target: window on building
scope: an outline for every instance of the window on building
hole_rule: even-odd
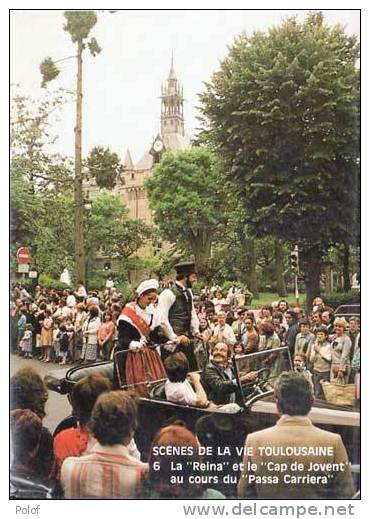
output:
[[[131,180],[134,180],[135,178],[135,173],[132,172],[131,175]]]

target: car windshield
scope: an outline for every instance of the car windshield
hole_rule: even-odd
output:
[[[273,389],[276,380],[280,373],[292,369],[291,359],[288,347],[283,347],[239,356],[233,358],[233,361],[239,388],[242,393],[245,401],[256,395]]]

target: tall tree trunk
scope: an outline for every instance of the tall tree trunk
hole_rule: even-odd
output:
[[[83,230],[83,211],[84,209],[82,183],[82,53],[83,47],[82,40],[78,40],[77,57],[77,88],[76,111],[75,142],[75,168],[74,191],[75,213],[75,231],[74,235],[75,257],[75,283],[79,282],[86,283],[86,273],[85,256]]]
[[[259,297],[258,287],[257,274],[256,270],[257,260],[254,239],[248,240],[249,250],[249,262],[250,266],[249,279],[249,290],[253,293],[254,299]]]
[[[200,277],[207,279],[209,266],[209,258],[210,260],[212,242],[211,238],[204,233],[200,233],[197,237],[194,237],[191,241],[191,247],[193,251],[197,271]]]
[[[343,283],[344,292],[348,292],[351,288],[351,284],[349,268],[350,258],[350,252],[348,244],[344,244],[343,259]]]
[[[307,310],[312,309],[312,302],[314,298],[320,295],[320,276],[321,272],[322,252],[317,248],[313,248],[307,249],[302,253],[302,258],[304,262],[305,266],[305,277],[306,299],[306,306]]]
[[[280,297],[285,297],[287,294],[286,290],[286,286],[284,278],[284,268],[283,245],[281,239],[274,239],[275,265],[275,273],[277,285],[277,292]]]

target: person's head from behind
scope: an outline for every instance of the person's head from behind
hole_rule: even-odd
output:
[[[302,374],[292,371],[287,372],[283,372],[278,378],[275,385],[275,395],[277,403],[277,407],[279,414],[284,414],[292,416],[306,416],[310,412],[314,399],[312,390],[312,386],[309,381]]]
[[[187,359],[184,353],[178,352],[179,353],[174,353],[166,358],[164,363],[166,371],[168,378],[171,382],[181,382],[185,381],[187,374],[189,370],[189,364]]]
[[[42,433],[42,423],[40,417],[29,409],[13,409],[10,414],[11,446],[13,459],[11,463],[22,463],[22,465],[27,465],[35,456],[39,446]]]
[[[100,394],[111,390],[111,384],[109,379],[100,374],[92,374],[82,378],[74,385],[72,393],[72,401],[73,409],[80,426],[86,426],[91,416],[92,410],[95,403]]]
[[[272,322],[266,321],[267,322],[262,322],[259,329],[260,333],[260,335],[263,335],[267,337],[272,337],[275,331],[274,324],[273,326]]]
[[[89,424],[89,428],[94,436],[101,445],[115,445],[119,444],[127,446],[133,438],[135,430],[137,426],[138,402],[138,398],[133,392],[118,390],[103,393],[98,398],[93,408],[92,415]]]
[[[291,326],[296,323],[298,318],[296,313],[292,310],[288,310],[285,314],[285,318],[288,325]]]
[[[95,318],[99,316],[99,307],[97,305],[91,304],[90,304],[88,308],[89,314],[90,314],[90,318]]]
[[[10,403],[11,409],[29,409],[39,416],[42,419],[45,415],[45,405],[48,398],[48,395],[46,387],[42,379],[36,370],[30,367],[26,367],[17,371],[10,379]]]
[[[185,427],[180,425],[170,425],[160,429],[157,433],[152,443],[149,458],[149,477],[148,482],[151,490],[155,490],[162,498],[171,497],[182,498],[199,496],[201,493],[202,486],[195,484],[189,484],[189,476],[198,473],[192,467],[192,462],[196,461],[200,461],[199,452],[199,444],[194,434]],[[171,484],[171,477],[173,473],[172,465],[180,462],[183,468],[181,474],[184,478],[184,484]],[[172,454],[176,447],[187,454]],[[167,446],[173,451],[169,455],[165,455]],[[158,465],[159,461],[160,470],[155,470]]]

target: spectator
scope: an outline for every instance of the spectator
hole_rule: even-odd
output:
[[[99,316],[99,307],[95,305],[91,305],[89,308],[89,315],[84,323],[83,334],[84,338],[84,342],[81,354],[81,359],[86,362],[92,362],[97,359],[98,333],[101,323]]]
[[[237,342],[240,343],[245,342],[245,338],[246,328],[244,320],[245,318],[245,309],[240,307],[237,311],[237,319],[233,322],[232,327]]]
[[[312,311],[310,315],[311,327],[311,332],[314,334],[316,334],[317,329],[322,326],[322,323],[321,312],[317,310],[318,311]]]
[[[331,347],[328,341],[328,336],[327,329],[323,326],[317,329],[316,339],[311,349],[310,358],[310,362],[313,367],[313,374],[314,392],[316,398],[325,399],[322,388],[321,381],[330,381],[331,357]]]
[[[27,311],[25,307],[21,308],[19,313],[18,316],[17,326],[18,344],[18,352],[21,353],[20,344],[24,334],[27,321]]]
[[[48,394],[43,381],[37,371],[30,367],[26,367],[19,370],[10,378],[10,409],[28,409],[33,412],[42,420],[45,415],[45,405],[48,398]],[[42,427],[41,437],[38,450],[32,462],[32,470],[42,478],[49,478],[52,473],[54,464],[53,447],[53,442],[51,434],[47,428]]]
[[[104,321],[100,327],[98,333],[98,341],[102,356],[104,360],[110,360],[111,353],[113,346],[113,339],[115,335],[116,331],[115,324],[112,319],[112,314],[109,312],[105,312],[104,317]]]
[[[61,481],[65,497],[69,499],[103,499],[134,498],[148,469],[148,465],[139,461],[129,454],[128,446],[133,438],[137,423],[137,416],[138,400],[136,396],[126,391],[107,391],[99,396],[94,406],[90,422],[90,429],[97,442],[88,453],[80,457],[69,457],[63,462],[61,472]]]
[[[218,315],[218,314],[226,311],[230,304],[230,302],[229,298],[224,298],[222,293],[221,290],[215,290],[214,294],[214,298],[212,300],[214,307],[215,314]]]
[[[288,310],[285,315],[287,326],[287,330],[284,339],[284,345],[288,347],[290,352],[291,357],[294,357],[295,340],[298,333],[297,314],[292,310]]]
[[[284,317],[282,312],[278,311],[273,313],[272,318],[272,323],[274,327],[275,331],[278,336],[280,340],[280,342],[283,342],[284,337],[286,330],[286,329],[283,324]]]
[[[43,353],[43,355],[40,360],[47,363],[51,361],[51,350],[53,342],[53,321],[51,317],[51,312],[48,308],[45,311],[45,316],[42,322],[41,329],[40,343]]]
[[[244,349],[245,353],[252,353],[258,351],[259,340],[259,336],[253,320],[250,316],[245,318],[246,331],[245,336],[245,342]]]
[[[208,485],[191,481],[190,477],[199,476],[203,473],[197,468],[196,462],[201,462],[199,451],[200,446],[194,434],[183,426],[175,425],[170,425],[159,430],[153,441],[149,458],[149,473],[142,490],[141,497],[152,499],[183,499],[188,498],[197,499],[222,499],[225,497],[221,493],[208,487]],[[184,477],[184,483],[180,484],[173,484],[170,479],[173,474],[172,466],[177,463],[181,464],[183,468],[180,475]],[[191,453],[191,454],[180,455],[162,454],[167,448],[172,450],[177,447],[182,447],[184,452]]]
[[[311,347],[315,339],[315,335],[310,331],[310,322],[306,319],[302,319],[299,323],[299,332],[296,337],[295,342],[294,354],[303,354],[307,362],[310,357]]]
[[[63,430],[56,435],[54,439],[54,454],[57,466],[58,475],[63,462],[67,457],[74,456],[78,457],[82,455],[93,446],[96,440],[91,435],[88,429],[88,423],[90,419],[93,407],[99,395],[106,391],[111,390],[111,385],[109,380],[101,375],[97,374],[93,374],[82,378],[74,385],[72,393],[72,399],[73,413],[77,421],[77,427],[73,427]]]
[[[326,326],[328,334],[329,339],[331,335],[334,335],[334,320],[335,318],[333,310],[329,310],[328,311],[327,306],[322,313],[321,315],[322,321],[322,325]]]
[[[307,380],[302,375],[292,372],[284,372],[280,376],[275,387],[275,395],[277,403],[277,411],[280,418],[275,426],[247,435],[245,446],[247,451],[243,461],[243,470],[238,485],[238,497],[253,499],[278,499],[282,496],[287,499],[299,499],[303,496],[307,499],[348,499],[352,497],[354,492],[348,456],[340,435],[322,430],[314,426],[308,416],[313,403],[313,396],[311,386]],[[277,466],[288,465],[282,478],[280,473],[278,482],[263,484],[259,482],[272,475],[267,462],[271,462]],[[307,448],[317,447],[330,449],[333,453],[324,454],[319,457],[312,455],[304,455],[303,451]],[[319,458],[319,464],[323,467],[319,472],[312,473],[311,463],[317,463]],[[297,474],[292,465],[302,464],[303,469],[298,472],[300,477],[295,483]],[[328,469],[337,463],[343,465],[343,470],[334,471]],[[295,449],[299,452],[292,455],[284,455],[286,449]],[[258,476],[258,480],[250,481],[250,475]],[[277,454],[271,456],[270,449],[277,449]]]
[[[351,341],[351,350],[350,357],[351,363],[353,358],[355,350],[357,349],[357,344],[359,339],[360,329],[360,320],[357,316],[352,316],[349,320],[349,326],[348,335]]]
[[[259,330],[260,332],[260,338],[259,345],[258,349],[261,351],[266,350],[275,349],[280,347],[280,340],[278,336],[275,331],[274,326],[272,322],[266,321],[261,323]]]
[[[348,325],[347,321],[343,318],[337,317],[334,322],[334,328],[335,332],[334,337],[331,343],[332,361],[331,368],[330,379],[334,380],[338,378],[343,379],[343,382],[348,383],[350,371],[350,363],[351,341],[346,332]]]
[[[223,312],[219,312],[217,316],[218,323],[215,328],[212,336],[210,340],[213,345],[217,343],[222,342],[226,343],[228,346],[233,347],[236,342],[236,338],[234,333],[232,327],[226,323],[226,314]]]
[[[25,326],[25,330],[22,339],[21,339],[19,344],[20,350],[21,351],[23,352],[24,358],[32,358],[32,329],[33,329],[31,324],[27,323]]]
[[[29,409],[13,409],[10,415],[11,449],[10,486],[10,497],[14,499],[46,499],[52,497],[53,488],[52,481],[46,477],[39,474],[34,468],[42,461],[37,458],[41,455],[39,448],[43,430],[41,419],[33,412]]]

